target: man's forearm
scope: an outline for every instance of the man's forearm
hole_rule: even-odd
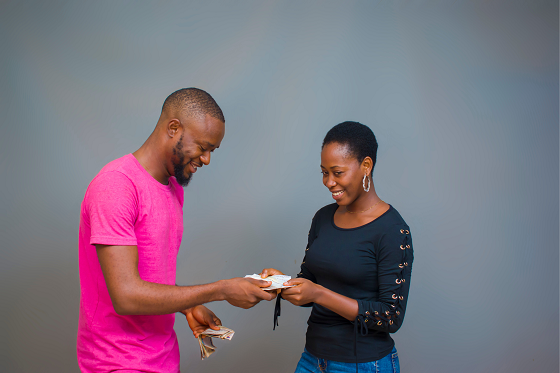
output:
[[[118,314],[125,315],[148,315],[169,314],[182,311],[189,308],[202,304],[210,302],[224,300],[225,298],[222,290],[225,285],[224,280],[208,284],[188,286],[165,285],[139,280],[132,284],[122,289],[119,293],[111,296],[115,310]]]

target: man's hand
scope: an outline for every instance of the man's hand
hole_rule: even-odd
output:
[[[181,312],[185,315],[190,328],[191,328],[196,339],[200,333],[209,328],[215,330],[219,330],[219,326],[222,325],[221,320],[210,310],[203,305],[199,305],[188,309]]]
[[[278,275],[283,275],[285,274],[276,269],[272,268],[265,268],[267,269],[263,269],[260,274],[261,278],[265,278],[269,276]]]
[[[288,301],[297,306],[304,305],[310,303],[316,303],[322,292],[324,288],[317,284],[313,283],[313,282],[303,278],[296,278],[288,281],[283,284],[286,285],[297,285],[292,287],[282,289],[281,294],[282,294],[282,298]]]
[[[272,282],[268,281],[257,280],[250,278],[232,278],[234,279],[224,280],[223,292],[226,301],[227,301],[234,306],[246,309],[251,308],[262,300],[266,300],[268,301],[273,300],[276,296],[275,292],[270,293],[261,289],[270,286]]]

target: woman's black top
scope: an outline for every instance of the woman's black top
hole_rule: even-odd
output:
[[[355,228],[345,229],[337,227],[334,223],[334,214],[338,206],[335,202],[322,208],[315,215],[312,221],[305,254],[298,277],[303,277],[333,291],[358,301],[359,309],[358,317],[352,322],[320,305],[312,303],[313,308],[309,318],[306,336],[306,350],[317,357],[340,362],[368,362],[378,360],[389,354],[394,346],[394,342],[389,333],[395,333],[400,327],[404,319],[409,290],[413,257],[412,241],[409,228],[398,212],[392,206],[382,215],[368,224]]]

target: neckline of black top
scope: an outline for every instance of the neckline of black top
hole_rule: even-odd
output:
[[[360,226],[351,228],[342,228],[337,226],[334,221],[334,216],[336,212],[338,207],[334,209],[331,218],[331,223],[333,227],[334,228],[341,231],[351,231],[363,228],[368,226],[378,221],[392,210],[393,210],[393,206],[389,203],[389,209],[388,209],[382,214],[373,220],[372,221]]]

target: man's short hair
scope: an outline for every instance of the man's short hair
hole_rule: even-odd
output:
[[[165,99],[162,109],[162,112],[167,111],[171,113],[174,113],[179,111],[185,113],[187,116],[202,117],[209,115],[225,123],[225,119],[222,111],[211,95],[203,90],[196,88],[184,88],[174,92]]]

